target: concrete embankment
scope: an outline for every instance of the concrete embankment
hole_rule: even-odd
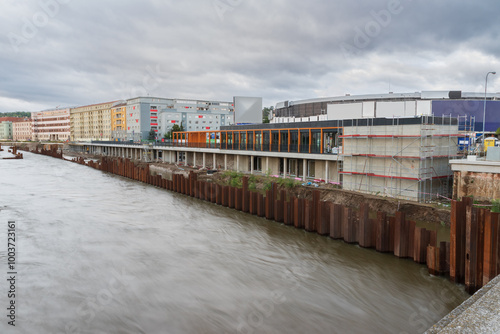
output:
[[[495,334],[500,333],[500,276],[498,276],[490,282],[427,331],[425,334],[445,334],[458,333]]]

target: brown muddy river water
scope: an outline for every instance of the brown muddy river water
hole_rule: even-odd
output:
[[[364,249],[263,219],[68,162],[23,152],[25,160],[0,160],[0,271],[3,278],[0,284],[0,333],[421,333],[469,297],[462,288],[443,278],[430,276],[425,267],[406,260]],[[8,220],[16,221],[16,328],[8,326],[7,238]]]

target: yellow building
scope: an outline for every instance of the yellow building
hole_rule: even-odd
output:
[[[111,109],[122,102],[118,101],[104,103],[84,106],[71,109],[70,113],[71,135],[71,141],[88,141],[97,140],[110,141],[111,139],[112,124],[111,119]]]
[[[112,140],[117,141],[122,141],[126,140],[127,136],[126,108],[128,104],[124,103],[120,103],[111,108],[111,134]]]

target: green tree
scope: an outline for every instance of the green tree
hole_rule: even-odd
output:
[[[183,132],[184,130],[184,128],[182,123],[181,121],[180,127],[178,124],[174,124],[170,131],[166,133],[165,133],[164,137],[167,139],[172,139],[173,137],[173,133],[176,132]]]
[[[27,112],[18,111],[14,112],[10,112],[0,113],[0,117],[13,117],[26,118],[30,118],[31,116],[31,112]]]
[[[270,113],[271,115],[274,110],[274,107],[273,106],[269,107],[264,107],[264,109],[262,111],[262,123],[268,123],[270,122],[269,117]]]
[[[148,140],[153,141],[156,139],[156,132],[152,129],[151,129],[148,135]]]
[[[500,135],[500,127],[496,130],[495,134],[498,138]]]

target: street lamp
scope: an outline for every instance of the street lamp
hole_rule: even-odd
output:
[[[486,103],[487,95],[486,97],[487,91],[487,87],[488,75],[491,74],[495,75],[497,73],[493,71],[494,72],[489,72],[486,74],[485,85],[485,91],[484,102],[483,121],[483,135],[482,133],[483,141],[483,148],[484,146],[485,132],[486,114]]]

